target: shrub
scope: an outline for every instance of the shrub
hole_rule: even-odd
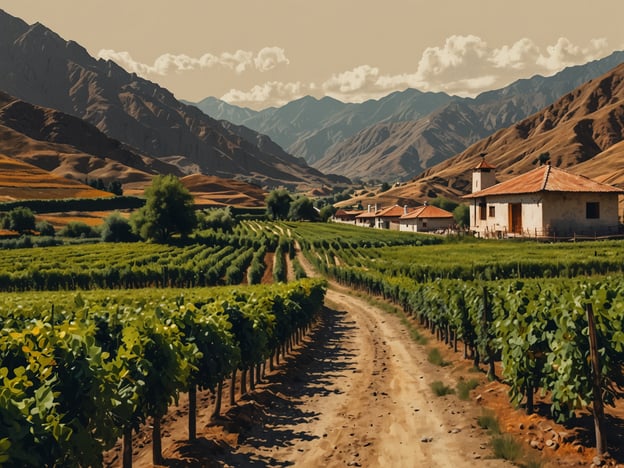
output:
[[[492,446],[495,457],[511,461],[516,461],[523,453],[521,445],[517,442],[513,436],[509,434],[504,435],[495,437],[492,440]]]
[[[484,411],[482,415],[477,418],[477,422],[479,426],[484,429],[487,429],[490,433],[495,434],[501,434],[500,427],[497,417],[492,411]]]
[[[133,233],[129,221],[122,217],[118,211],[115,211],[104,220],[101,232],[101,237],[104,242],[131,242],[137,240],[137,238]]]
[[[436,365],[443,367],[448,365],[450,364],[449,362],[444,360],[440,352],[437,348],[433,348],[429,351],[428,356],[428,361],[433,364]]]
[[[440,381],[435,381],[430,384],[430,386],[432,390],[436,396],[443,396],[454,393],[454,390]]]
[[[40,236],[54,236],[55,234],[55,229],[53,225],[49,222],[45,220],[43,220],[36,223],[35,230],[39,232]]]
[[[220,229],[224,232],[232,232],[232,231],[236,223],[235,219],[229,206],[225,208],[219,208],[206,210],[198,217],[199,225],[202,229],[211,229],[215,230]]]
[[[462,378],[457,384],[457,391],[458,397],[462,400],[468,400],[471,389],[472,390],[478,386],[478,379],[471,379],[467,381]]]
[[[60,236],[66,237],[77,238],[90,238],[99,237],[99,233],[95,229],[83,222],[77,222],[73,221],[75,222],[70,222],[59,232]]]

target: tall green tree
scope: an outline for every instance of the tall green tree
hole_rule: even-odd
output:
[[[470,215],[469,206],[464,204],[459,204],[453,211],[453,217],[456,223],[460,228],[469,227],[470,225]]]
[[[146,240],[153,240],[157,242],[167,242],[175,233],[185,236],[191,233],[197,224],[197,220],[193,205],[193,198],[189,191],[183,185],[178,178],[172,175],[158,175],[152,180],[152,184],[145,190],[146,204],[134,213],[131,219],[133,231],[142,238]]]
[[[269,193],[269,194],[266,198],[267,214],[270,219],[286,219],[288,216],[291,204],[293,200],[288,191],[284,189],[275,189]]]
[[[26,231],[31,231],[35,230],[35,216],[31,209],[26,207],[17,207],[8,212],[5,219],[5,228],[22,233]]]
[[[309,198],[304,196],[300,196],[293,201],[290,205],[288,215],[289,220],[299,221],[304,220],[313,221],[318,219],[319,215],[314,207],[313,203]]]

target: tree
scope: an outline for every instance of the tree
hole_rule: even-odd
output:
[[[116,195],[119,196],[123,195],[123,189],[122,185],[120,181],[111,181],[107,186],[106,191],[107,191]]]
[[[106,218],[102,227],[101,233],[101,237],[104,242],[131,242],[136,240],[136,236],[132,233],[132,228],[128,220],[122,217],[119,211],[115,211]]]
[[[333,205],[326,205],[321,208],[319,215],[321,221],[325,222],[335,214],[337,210]]]
[[[380,192],[384,192],[389,190],[390,188],[390,184],[389,186],[388,182],[383,182],[380,188]]]
[[[185,236],[191,233],[197,224],[197,220],[193,205],[193,198],[189,191],[182,184],[178,178],[172,175],[158,175],[152,180],[152,184],[145,190],[146,204],[132,215],[130,222],[134,233],[146,240],[153,240],[157,242],[166,242],[176,233]]]
[[[313,221],[318,219],[318,213],[314,207],[313,203],[308,197],[302,196],[298,196],[290,205],[288,216],[290,220],[298,221],[303,220]]]
[[[453,200],[443,197],[438,196],[430,200],[430,205],[438,207],[447,211],[452,212],[456,209],[459,204]]]
[[[206,210],[204,211],[198,221],[201,228],[204,229],[211,229],[215,230],[220,229],[224,232],[232,232],[233,228],[236,223],[236,220],[229,206],[225,208],[218,208]]]
[[[35,231],[35,217],[30,208],[24,207],[17,207],[9,211],[5,220],[5,227],[11,230],[23,233],[27,231]]]
[[[271,191],[266,198],[267,212],[268,217],[275,220],[280,219],[286,219],[288,216],[292,199],[288,191],[284,189],[276,189]]]
[[[98,237],[98,233],[95,229],[83,222],[72,221],[67,224],[58,234],[63,237],[80,238],[89,238]]]
[[[55,229],[53,225],[48,221],[44,220],[37,222],[35,226],[36,231],[38,231],[41,236],[54,236],[55,234]]]
[[[460,204],[453,211],[453,217],[456,223],[460,228],[464,228],[470,226],[470,214],[468,205]]]

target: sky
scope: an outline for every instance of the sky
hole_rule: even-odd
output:
[[[345,102],[361,102],[411,87],[424,91],[441,91],[458,96],[474,96],[484,91],[503,87],[516,80],[537,74],[549,76],[566,67],[605,57],[615,50],[624,50],[624,2],[617,0],[521,0],[381,0],[176,0],[0,0],[0,8],[30,24],[39,21],[66,39],[78,42],[95,57],[113,60],[126,69],[169,89],[177,98],[195,102],[212,95],[235,105],[259,109],[280,105],[307,95],[318,97],[329,96]]]

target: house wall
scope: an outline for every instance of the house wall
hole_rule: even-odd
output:
[[[542,194],[503,195],[486,198],[486,219],[482,220],[479,215],[479,202],[483,199],[472,199],[470,206],[470,220],[471,230],[475,231],[483,235],[501,235],[510,232],[509,205],[518,203],[522,204],[521,212],[522,220],[522,229],[529,234],[535,235],[536,230],[540,236],[543,230],[542,203]],[[494,207],[494,216],[490,216],[490,207]]]
[[[583,234],[609,234],[615,231],[619,223],[618,204],[618,195],[611,193],[552,193],[544,193],[544,225],[555,234],[560,235]],[[599,203],[599,218],[593,218],[587,219],[587,202]]]
[[[400,230],[407,232],[425,232],[451,228],[453,225],[453,219],[437,218],[416,218],[412,219],[404,219],[400,220]],[[426,222],[426,228],[424,225]]]
[[[554,192],[541,192],[536,194],[506,195],[487,197],[486,202],[486,219],[482,220],[479,216],[479,202],[483,199],[472,199],[470,206],[470,222],[472,230],[484,236],[505,234],[510,232],[509,204],[521,203],[522,233],[530,236],[541,235],[608,234],[615,230],[618,224],[618,194],[598,193]],[[599,219],[586,219],[586,202],[599,202]],[[490,216],[490,207],[494,207],[494,216]]]

